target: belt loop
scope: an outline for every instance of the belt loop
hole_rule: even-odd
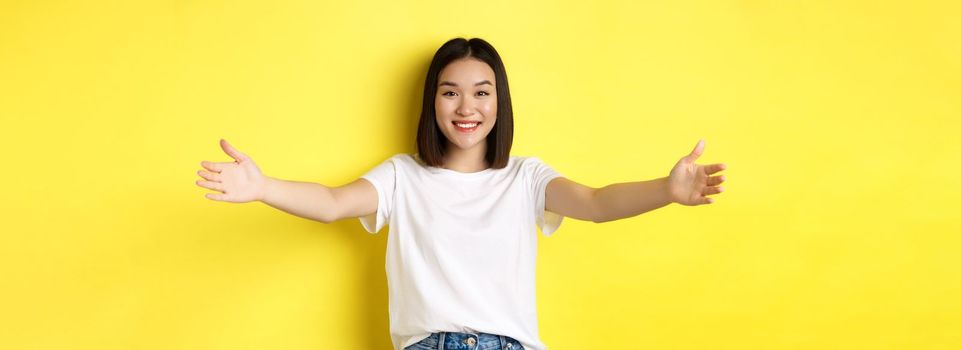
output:
[[[440,335],[438,345],[438,350],[444,350],[445,348],[445,338],[446,332],[440,332]]]
[[[506,343],[505,337],[503,335],[499,335],[500,345],[500,349],[505,349],[507,344]]]

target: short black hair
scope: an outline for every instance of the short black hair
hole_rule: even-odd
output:
[[[513,116],[506,72],[502,60],[492,45],[480,38],[454,38],[443,44],[436,52],[429,67],[425,81],[422,110],[417,132],[417,148],[419,156],[427,165],[436,167],[442,165],[447,146],[444,135],[437,124],[435,106],[435,100],[438,88],[438,81],[441,70],[454,60],[470,57],[475,58],[488,64],[494,72],[497,103],[497,112],[495,125],[486,138],[487,148],[485,157],[491,168],[498,169],[506,167],[510,156],[513,134]]]

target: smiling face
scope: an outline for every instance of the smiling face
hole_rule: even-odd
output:
[[[437,95],[435,97],[436,120],[440,129],[447,139],[448,151],[455,147],[465,151],[477,147],[486,147],[486,138],[495,125],[497,113],[497,103],[495,73],[487,63],[473,58],[468,57],[450,62],[439,74]]]

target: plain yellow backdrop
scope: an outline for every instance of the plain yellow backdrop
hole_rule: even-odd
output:
[[[231,204],[204,199],[205,190],[194,184],[202,160],[231,161],[217,146],[222,137],[254,159],[268,176],[338,186],[353,180],[394,153],[413,152],[424,78],[432,53],[450,37],[481,37],[493,43],[506,63],[515,112],[514,155],[540,157],[566,177],[593,187],[662,177],[703,137],[707,148],[698,163],[726,162],[728,182],[714,204],[692,207],[675,204],[637,217],[600,224],[567,219],[553,237],[539,236],[537,295],[541,337],[550,349],[961,349],[961,187],[958,183],[961,115],[961,9],[956,1],[589,1],[379,2],[317,1],[0,1],[0,153],[3,192],[0,251],[0,349],[390,349],[384,257],[387,230],[369,236],[356,219],[324,224],[289,215],[261,203]]]

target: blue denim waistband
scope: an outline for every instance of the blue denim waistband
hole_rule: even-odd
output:
[[[519,350],[524,349],[516,339],[501,335],[486,333],[436,332],[418,343],[434,349],[443,350]]]

